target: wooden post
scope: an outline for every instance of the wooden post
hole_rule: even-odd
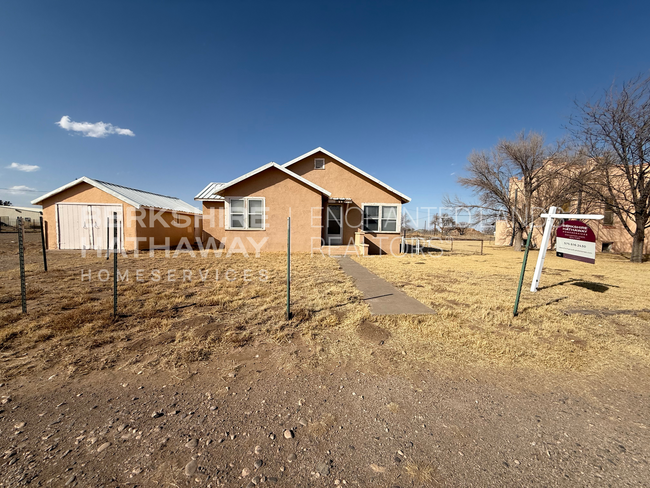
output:
[[[46,245],[44,227],[44,221],[42,215],[40,218],[41,236],[42,244],[43,262],[44,266],[44,270],[46,273],[48,269],[47,266]]]
[[[21,297],[22,313],[27,313],[26,296],[25,266],[24,257],[24,247],[23,218],[18,216],[17,221],[18,240],[19,248],[19,264],[20,270],[21,292]]]
[[[518,314],[518,308],[522,286],[527,262],[530,245],[532,233],[533,233],[534,223],[531,223],[530,229],[528,234],[527,239],[523,261],[519,280],[516,298],[513,311],[513,315],[515,318]]]
[[[113,244],[114,256],[114,273],[113,271],[114,279],[113,278],[114,289],[113,312],[114,318],[117,317],[117,300],[118,302],[117,293],[117,286],[118,282],[117,273],[118,269],[117,260],[118,249],[117,248],[118,227],[117,212],[114,212],[113,214],[114,246]]]
[[[481,247],[480,254],[483,255],[483,250],[484,242],[482,238],[481,241]]]
[[[288,217],[287,222],[287,291],[286,314],[286,319],[289,320],[291,319],[290,302],[291,275],[291,219],[292,218]]]

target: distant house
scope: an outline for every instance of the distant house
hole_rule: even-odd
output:
[[[269,163],[227,183],[210,183],[194,198],[203,204],[203,242],[213,241],[220,247],[230,247],[236,243],[247,251],[279,251],[287,249],[287,216],[292,220],[292,249],[296,251],[314,251],[328,246],[355,245],[365,254],[399,253],[402,204],[409,202],[410,198],[350,163],[319,147],[284,164]]]
[[[21,216],[24,220],[24,224],[25,228],[34,228],[40,226],[41,209],[34,207],[27,207],[5,206],[0,205],[0,232],[8,230],[15,230],[16,226],[16,219]]]
[[[34,205],[42,205],[46,232],[48,249],[106,249],[108,244],[113,249],[113,221],[116,216],[119,230],[117,241],[118,248],[128,250],[177,246],[185,237],[191,245],[200,234],[200,210],[177,198],[126,187],[85,177],[81,177],[32,201]]]

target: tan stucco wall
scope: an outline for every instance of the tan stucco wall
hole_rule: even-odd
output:
[[[123,212],[125,250],[134,250],[138,238],[145,238],[146,242],[139,242],[139,249],[147,249],[149,245],[149,237],[154,237],[154,245],[165,245],[165,237],[169,237],[171,246],[176,246],[183,237],[187,237],[191,244],[195,242],[194,216],[190,214],[178,214],[188,216],[189,223],[181,227],[171,225],[173,218],[172,212],[141,208],[140,210],[105,192],[86,183],[82,182],[47,199],[42,202],[44,220],[46,224],[47,242],[48,249],[58,249],[56,222],[56,203],[114,204],[122,206]],[[162,212],[159,219],[155,220],[152,227],[150,217],[152,212]],[[161,220],[167,223],[169,227],[164,227]],[[200,216],[196,218],[200,227]],[[140,214],[144,217],[138,221]]]
[[[611,251],[617,253],[630,253],[632,250],[633,238],[625,229],[616,216],[614,218],[614,225],[605,225],[600,222],[591,225],[597,239],[597,251],[602,250],[602,243],[613,243]],[[646,237],[644,245],[644,254],[650,254],[650,239],[646,231]],[[631,220],[628,225],[633,229],[637,228]]]
[[[323,153],[319,152],[289,166],[288,169],[332,193],[332,198],[352,198],[352,204],[344,204],[343,210],[346,216],[343,229],[343,245],[354,243],[355,232],[361,227],[362,215],[362,204],[378,203],[387,204],[402,204],[401,200],[396,196],[371,180],[361,175]],[[370,246],[369,250],[370,254],[377,254],[380,247],[383,253],[399,253],[399,232],[391,233],[378,233],[366,232],[366,241]],[[320,170],[314,169],[314,159],[325,159],[325,169]],[[397,211],[401,215],[401,206]]]
[[[287,217],[291,216],[292,230],[292,251],[311,251],[312,239],[321,239],[321,216],[322,198],[320,193],[275,168],[270,168],[229,188],[221,194],[225,197],[265,197],[266,221],[264,230],[225,230],[224,202],[204,202],[203,230],[204,244],[211,237],[228,250],[233,244],[235,249],[245,248],[247,252],[254,253],[256,244],[263,251],[285,251],[287,242]],[[312,219],[312,208],[316,209]],[[267,238],[265,243],[261,245],[263,238]],[[209,212],[214,212],[212,219]],[[249,238],[256,243],[251,243]]]
[[[135,216],[128,215],[125,226],[131,225],[135,225],[136,229],[136,234],[139,240],[138,244],[140,249],[149,249],[152,241],[154,246],[169,246],[174,248],[180,244],[182,239],[187,239],[183,242],[183,246],[194,245],[196,242],[195,236],[200,238],[201,219],[199,215],[176,213],[179,218],[179,222],[174,222],[174,213],[157,209],[145,208],[141,208]],[[199,226],[199,231],[195,231],[195,226]],[[144,218],[137,219],[140,214]]]
[[[214,239],[214,245],[221,247],[221,240],[225,235],[224,214],[225,216],[225,205],[223,201],[204,201],[202,208],[202,238],[203,244],[207,244],[209,239]]]

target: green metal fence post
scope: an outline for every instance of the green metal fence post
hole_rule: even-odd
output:
[[[20,270],[21,292],[21,297],[22,313],[27,313],[26,294],[25,266],[24,255],[24,249],[23,218],[18,216],[17,221],[18,240],[19,248],[19,264]]]
[[[291,319],[290,303],[291,276],[291,219],[292,218],[288,217],[287,222],[287,291],[286,314],[286,319],[289,320]]]
[[[41,233],[42,247],[44,270],[46,273],[48,269],[47,266],[46,245],[44,229],[44,221],[42,215],[40,218]]]
[[[118,299],[117,294],[117,285],[118,281],[117,274],[118,269],[117,260],[117,249],[118,227],[118,219],[117,214],[116,212],[113,213],[114,247],[113,245],[114,254],[113,252],[114,260],[114,270],[113,274],[114,278],[113,280],[114,288],[113,312],[114,317],[117,317],[117,303]]]
[[[526,245],[518,286],[516,298],[513,311],[513,315],[515,318],[518,314],[518,308],[522,286],[527,262],[530,245],[532,233],[533,233],[534,223],[531,223],[530,229],[528,233]]]
[[[107,242],[106,240],[107,245],[107,249],[106,260],[109,260],[110,254],[110,217],[107,217]]]

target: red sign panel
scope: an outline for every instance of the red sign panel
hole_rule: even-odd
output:
[[[595,247],[596,237],[593,231],[589,226],[582,222],[574,220],[567,220],[557,229],[556,250],[557,256],[594,264],[595,262]]]

